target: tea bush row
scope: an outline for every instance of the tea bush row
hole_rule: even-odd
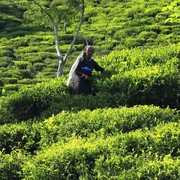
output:
[[[129,47],[134,47],[133,43],[127,43],[134,39],[134,45],[143,45],[149,42],[153,44],[157,44],[161,43],[161,36],[164,33],[160,33],[168,29],[170,36],[164,36],[164,42],[168,43],[173,42],[178,43],[177,37],[178,33],[178,29],[176,21],[177,19],[176,12],[178,8],[178,2],[171,3],[167,0],[160,3],[158,2],[150,2],[142,1],[142,3],[133,1],[127,2],[123,2],[119,3],[114,1],[115,2],[98,2],[100,3],[93,2],[89,2],[86,11],[85,18],[86,20],[83,25],[82,28],[83,35],[78,39],[77,43],[81,45],[85,38],[83,36],[91,40],[97,40],[95,41],[103,40],[103,43],[105,43],[103,39],[98,36],[103,33],[103,38],[107,34],[115,42],[119,42],[124,48],[126,44]],[[54,44],[53,36],[50,36],[50,33],[47,33],[47,28],[44,36],[39,27],[39,31],[34,35],[30,35],[29,45],[36,45],[32,43],[34,42],[38,47],[41,43],[50,45]],[[60,42],[64,45],[69,44],[72,38],[72,34],[68,34],[66,35],[60,36]],[[168,22],[171,22],[171,26],[176,28],[171,28],[167,27]],[[22,7],[17,2],[16,6],[21,9]],[[98,33],[89,35],[92,31],[96,31]],[[32,26],[31,30],[38,28],[31,25]],[[147,35],[146,37],[142,37],[142,33]],[[112,49],[113,45],[109,45],[109,49]],[[14,28],[18,30],[19,26]],[[174,29],[177,29],[177,31],[173,32]],[[136,30],[132,32],[132,29],[136,29]],[[158,37],[157,43],[155,42]],[[27,33],[27,29],[24,33]],[[21,20],[24,21],[23,17]],[[24,11],[26,8],[24,6]],[[111,10],[113,6],[113,11]],[[115,35],[117,33],[120,35]],[[26,4],[23,5],[26,6]],[[150,33],[150,35],[147,34]]]
[[[44,111],[51,107],[51,112],[55,112],[75,108],[85,108],[89,107],[91,109],[107,107],[116,107],[124,105],[132,106],[136,104],[153,104],[164,107],[169,106],[172,108],[178,108],[179,104],[178,98],[179,88],[179,77],[178,73],[179,59],[175,58],[169,60],[165,63],[161,65],[156,64],[152,66],[146,67],[138,67],[134,69],[123,72],[120,70],[118,73],[118,63],[119,59],[112,64],[112,66],[117,66],[117,69],[111,71],[117,71],[111,75],[110,67],[103,75],[95,75],[94,83],[93,88],[96,94],[93,98],[93,96],[82,97],[84,96],[76,97],[69,94],[65,85],[65,79],[60,79],[52,80],[52,82],[42,83],[37,86],[28,89],[24,88],[15,94],[7,98],[7,99],[2,106],[1,113],[1,124],[7,122],[26,120],[40,115]],[[127,63],[121,63],[124,65],[123,69],[128,69]],[[56,110],[55,106],[59,106]]]
[[[107,138],[101,137],[98,138],[94,137],[88,138],[72,137],[66,142],[61,142],[54,144],[50,147],[38,152],[38,154],[33,157],[27,156],[29,158],[24,159],[23,152],[19,156],[21,161],[14,161],[15,153],[10,154],[10,155],[1,154],[1,168],[3,166],[3,176],[7,176],[6,172],[11,171],[16,173],[16,177],[20,176],[26,179],[103,179],[130,179],[128,178],[137,179],[146,179],[150,178],[157,179],[178,179],[180,171],[179,166],[180,165],[178,148],[179,146],[179,130],[180,126],[178,122],[170,123],[159,125],[150,130],[137,130],[133,132],[106,137]],[[9,162],[7,161],[9,155],[13,159]]]
[[[173,59],[178,59],[180,58],[180,54],[179,47],[180,49],[180,45],[179,43],[177,44],[170,44],[166,46],[161,45],[157,46],[145,47],[139,47],[131,49],[124,49],[120,51],[113,51],[109,54],[99,58],[96,58],[101,64],[110,70],[114,73],[120,72],[120,70],[131,70],[135,69],[139,67],[143,67],[152,66],[157,64],[161,65]]]
[[[29,159],[28,158],[27,154],[24,153],[20,151],[14,151],[10,154],[4,154],[1,150],[0,155],[0,172],[1,178],[2,180],[13,179],[20,179],[22,178],[22,174],[21,171],[24,164],[25,160]]]
[[[111,71],[111,74],[118,73],[128,71],[140,67],[152,66],[152,65],[165,63],[168,61],[173,60],[173,58],[177,58],[177,67],[178,69],[179,55],[179,44],[174,45],[154,47],[144,48],[136,48],[131,50],[125,49],[121,51],[115,52],[115,51],[111,53],[107,56],[101,57],[101,59],[97,58],[107,71]],[[3,77],[9,76],[14,77],[18,77],[18,79],[26,78],[45,77],[49,76],[54,78],[56,75],[57,66],[57,62],[55,54],[48,52],[43,54],[39,52],[39,54],[33,53],[23,54],[23,59],[14,61],[14,66],[11,65],[11,70],[5,69],[1,73]],[[66,76],[69,71],[68,69],[72,65],[68,62],[64,72]],[[72,57],[68,61],[73,61]],[[51,63],[46,60],[51,59]],[[8,73],[11,72],[11,74]],[[54,77],[53,75],[54,72]]]
[[[111,77],[105,79],[101,78],[97,79],[97,83],[96,87],[102,91],[100,92],[107,92],[115,94],[124,94],[125,98],[126,105],[143,104],[153,104],[161,106],[170,106],[175,108],[179,106],[177,101],[178,99],[179,87],[178,83],[179,79],[179,71],[178,69],[180,61],[179,59],[170,59],[165,63],[160,65],[156,65],[147,67],[138,67],[131,70],[127,70],[128,68],[127,62],[119,62],[122,69],[118,68],[118,62],[112,64],[115,68],[109,66],[109,69],[114,69],[111,71],[119,71],[118,73],[114,73]]]
[[[32,154],[34,154],[39,148],[40,150],[39,143],[39,142],[41,138],[40,132],[38,128],[40,128],[40,126],[30,123],[32,122],[26,123],[28,122],[24,123],[24,122],[20,124],[8,124],[1,126],[0,134],[1,144],[0,150],[4,153],[9,154],[13,151],[16,150],[20,149],[24,151],[29,152]]]
[[[2,46],[3,52],[1,53],[2,59],[1,63],[4,68],[2,72],[2,76],[6,77],[8,75],[8,71],[10,70],[14,70],[18,71],[19,75],[18,79],[27,78],[36,78],[38,73],[41,73],[41,76],[46,77],[48,76],[48,72],[53,73],[54,71],[54,76],[50,75],[51,79],[52,77],[56,77],[56,73],[58,65],[58,62],[55,48],[53,36],[48,34],[49,33],[43,34],[40,33],[35,36],[35,35],[14,38],[9,40],[4,38],[1,43],[6,44]],[[69,44],[63,44],[62,43],[61,48],[62,53],[67,52],[65,51],[69,48]],[[73,51],[72,52],[76,51],[80,51],[82,48],[82,44],[78,44],[73,47]],[[46,64],[46,59],[50,59],[51,61],[52,62]],[[49,41],[45,44],[43,44],[47,41],[45,40]],[[63,37],[62,35],[62,39],[66,39]],[[36,44],[31,44],[33,43],[38,43]],[[43,71],[44,69],[45,73]],[[14,74],[13,71],[12,74]]]
[[[36,84],[34,87],[29,88],[25,86],[24,88],[20,89],[20,91],[15,93],[12,95],[7,97],[0,105],[0,115],[0,124],[2,124],[10,122],[15,122],[29,119],[40,115],[42,111],[46,110],[50,105],[61,97],[66,91],[65,86],[63,86],[63,80],[57,79],[59,80],[51,80],[51,82],[45,82]]]
[[[96,5],[87,7],[87,15],[89,14],[91,18],[86,18],[87,22],[92,22],[85,24],[82,28],[83,33],[92,40],[95,39],[89,32],[93,32],[95,30],[97,34],[100,34],[110,36],[114,41],[119,42],[121,48],[127,47],[132,48],[138,46],[150,45],[157,44],[169,44],[169,42],[174,43],[178,43],[178,31],[173,31],[180,28],[175,26],[177,26],[178,18],[177,11],[178,13],[178,1],[174,1],[171,3],[170,1],[166,0],[160,3],[158,2],[150,2],[144,1],[131,1],[118,3],[117,1],[111,2],[100,2]],[[98,35],[94,35],[99,39],[100,39]],[[113,11],[112,11],[110,7],[113,7]],[[109,45],[110,49],[113,47]],[[104,39],[102,43],[105,43]],[[117,29],[114,27],[118,27]],[[143,34],[145,34],[145,38]]]
[[[126,134],[121,134],[116,136],[112,136],[105,139],[104,138],[92,139],[94,138],[87,139],[75,138],[64,144],[55,144],[50,148],[43,151],[33,158],[30,164],[25,165],[23,170],[26,178],[38,179],[45,178],[78,179],[82,178],[87,179],[96,179],[104,178],[106,179],[115,177],[116,179],[121,178],[122,173],[126,180],[130,177],[137,178],[138,174],[142,178],[166,178],[173,177],[177,178],[179,174],[179,163],[178,157],[179,137],[179,123],[169,123],[166,125],[155,127],[155,130],[145,131],[140,130]],[[167,164],[164,167],[163,163]],[[134,172],[138,170],[138,173]]]
[[[158,107],[152,106],[136,106],[138,107],[126,108],[128,107],[116,108],[108,108],[93,110],[94,111],[87,110],[83,110],[76,112],[72,112],[64,111],[56,115],[54,115],[42,122],[34,122],[29,121],[16,124],[6,124],[1,126],[0,135],[0,139],[1,143],[0,148],[3,152],[8,153],[16,149],[20,149],[24,150],[33,154],[38,150],[51,145],[59,141],[65,141],[73,136],[76,136],[84,138],[95,136],[97,137],[102,136],[106,137],[114,135],[121,133],[125,133],[139,129],[151,129],[159,124],[165,124],[169,122],[179,122],[179,114],[174,110],[168,108],[162,109]]]
[[[124,133],[136,130],[137,129],[150,129],[155,126],[162,123],[173,122],[178,122],[180,117],[176,110],[172,110],[168,108],[166,109],[162,109],[158,107],[150,106],[135,106],[131,108],[124,107],[118,108],[109,108],[97,109],[92,111],[88,110],[80,111],[76,113],[70,112],[62,112],[45,120],[41,125],[41,130],[42,135],[41,142],[43,146],[50,145],[63,139],[69,137],[76,136],[84,138],[92,136],[105,136],[105,137],[121,133]]]

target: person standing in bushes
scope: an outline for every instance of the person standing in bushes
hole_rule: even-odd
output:
[[[78,57],[71,68],[67,82],[67,86],[70,86],[71,83],[73,87],[73,94],[81,94],[85,95],[93,93],[92,92],[92,88],[91,84],[92,72],[94,68],[96,71],[100,71],[102,72],[105,70],[101,66],[100,67],[96,61],[92,59],[92,56],[94,52],[94,48],[92,46],[88,45],[83,49],[83,50],[81,54]]]

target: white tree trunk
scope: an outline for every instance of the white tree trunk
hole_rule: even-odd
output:
[[[58,25],[53,24],[54,28],[54,37],[55,41],[56,51],[58,59],[59,64],[58,65],[57,73],[57,77],[60,77],[62,74],[64,67],[65,62],[63,56],[61,55],[59,42],[58,33]]]
[[[54,26],[54,33],[55,45],[57,54],[58,60],[62,59],[61,53],[60,50],[59,40],[58,35],[58,25],[53,24]]]
[[[54,34],[56,50],[57,55],[59,64],[58,66],[57,73],[57,77],[60,77],[62,74],[64,67],[66,61],[69,54],[72,49],[77,37],[81,26],[83,22],[84,15],[84,11],[85,7],[84,0],[80,0],[82,1],[79,7],[80,8],[81,16],[80,21],[77,27],[76,32],[72,41],[69,48],[64,56],[61,55],[59,41],[58,34],[58,30],[59,20],[60,20],[59,18],[57,23],[55,23],[53,18],[39,3],[34,0],[31,0],[38,6],[39,6],[42,11],[48,16],[52,23],[54,28]],[[64,24],[64,30],[66,34],[66,24]]]
[[[59,59],[59,63],[57,73],[57,77],[60,77],[62,74],[64,67],[65,62],[64,64],[65,61],[61,60],[60,61]]]
[[[71,51],[76,40],[79,32],[80,30],[81,25],[83,24],[84,14],[84,0],[82,0],[81,15],[80,21],[78,25],[73,39],[71,43],[69,48],[64,56],[61,56],[60,50],[59,48],[59,44],[60,43],[56,42],[56,48],[57,54],[59,51],[59,57],[58,55],[59,63],[57,73],[57,77],[60,77],[62,74],[64,67],[66,61],[68,56]],[[56,32],[55,36],[56,35],[55,39],[58,40],[58,35],[56,30]],[[55,28],[56,29],[57,31],[57,28]]]

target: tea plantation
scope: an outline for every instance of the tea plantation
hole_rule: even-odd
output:
[[[0,118],[0,179],[5,180],[25,179],[38,180],[130,180],[155,180],[178,180],[180,176],[180,75],[180,0],[93,0],[85,1],[85,9],[84,20],[76,41],[65,65],[62,76],[57,79],[56,75],[58,63],[52,24],[48,19],[32,1],[21,0],[17,1],[7,0],[1,0],[0,5]],[[72,95],[70,88],[66,86],[66,82],[70,68],[76,58],[81,52],[87,41],[95,47],[94,59],[106,70],[102,74],[93,71],[93,94],[85,96],[81,95]],[[65,54],[74,36],[78,20],[78,13],[68,17],[74,20],[67,19],[66,32],[63,32],[63,22],[59,24],[58,34],[61,53]],[[66,1],[40,1],[36,0],[51,12],[50,8],[55,7]]]

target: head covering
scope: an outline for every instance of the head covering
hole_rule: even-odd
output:
[[[83,57],[83,53],[81,53],[77,58],[73,64],[70,70],[67,82],[66,83],[67,87],[68,86],[74,82],[75,76],[75,70],[77,67],[80,61]]]
[[[90,45],[88,45],[84,48],[83,53],[84,51],[84,55],[86,55],[86,51],[90,49],[92,49],[94,52],[94,47]]]

